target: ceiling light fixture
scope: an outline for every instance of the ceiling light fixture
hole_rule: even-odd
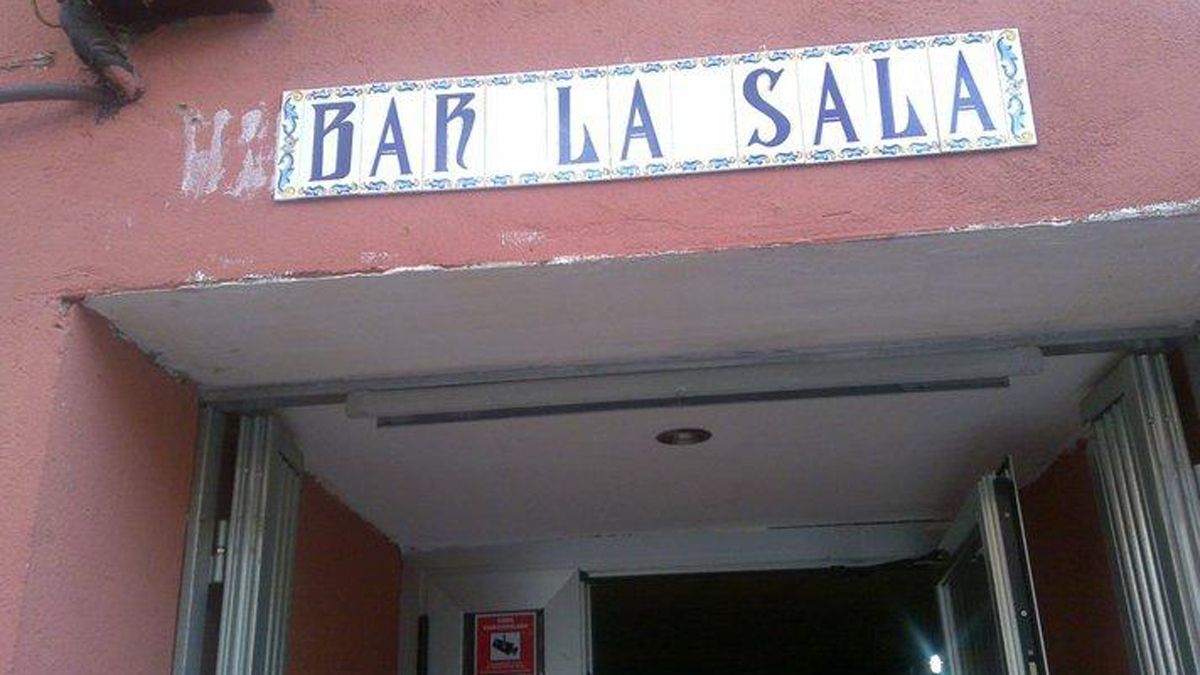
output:
[[[656,436],[656,440],[660,443],[673,446],[685,446],[696,445],[708,441],[712,436],[711,432],[702,428],[677,428],[664,431],[660,433]]]

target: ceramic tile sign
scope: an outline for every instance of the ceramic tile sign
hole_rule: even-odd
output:
[[[1036,135],[1018,30],[998,30],[654,62],[486,76],[391,82],[284,92],[280,114],[274,194],[277,200],[349,195],[490,188],[580,182],[1032,146]]]
[[[543,675],[544,640],[543,614],[541,610],[487,613],[472,613],[464,615],[464,675]]]

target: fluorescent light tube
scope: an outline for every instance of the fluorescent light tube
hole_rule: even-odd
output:
[[[1007,386],[1009,377],[1040,373],[1043,357],[1037,348],[1012,349],[858,359],[832,359],[666,371],[460,384],[456,385],[353,392],[347,397],[346,410],[350,418],[375,418],[383,426],[491,419],[590,411],[875,394]]]

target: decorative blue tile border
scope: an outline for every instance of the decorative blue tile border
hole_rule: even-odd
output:
[[[279,120],[279,133],[277,139],[276,166],[274,185],[275,198],[291,198],[297,194],[296,160],[299,126],[299,115],[298,102],[303,100],[303,92],[285,92],[282,98]]]
[[[1024,58],[1018,32],[1014,29],[999,31],[995,44],[999,66],[1003,79],[1006,113],[1009,119],[1009,134],[1018,143],[1026,145],[1036,144],[1036,132],[1034,127],[1029,93],[1024,64]]]
[[[592,67],[566,68],[555,70],[331,87],[284,92],[280,106],[273,187],[276,200],[339,196],[499,188],[693,174],[733,170],[939,154],[1037,145],[1037,138],[1020,35],[1016,28],[808,47]],[[999,79],[994,85],[1002,100],[1002,109],[991,111],[997,119],[997,132],[941,138],[937,119],[924,119],[925,135],[879,139],[878,121],[856,120],[856,127],[864,131],[873,123],[875,137],[863,137],[859,143],[813,147],[803,131],[812,127],[801,124],[799,105],[786,111],[801,141],[789,141],[788,149],[754,146],[740,149],[737,156],[714,152],[697,152],[665,145],[679,142],[672,133],[661,134],[663,158],[637,162],[616,161],[621,139],[611,137],[623,124],[630,138],[636,118],[631,111],[604,110],[604,120],[616,115],[629,116],[630,124],[609,122],[604,128],[583,126],[584,133],[591,132],[594,141],[606,140],[591,151],[607,155],[575,165],[559,161],[559,144],[568,147],[561,134],[572,134],[553,128],[558,116],[581,112],[556,107],[559,86],[568,88],[584,83],[604,82],[606,87],[619,78],[659,77],[669,94],[672,78],[720,70],[731,72],[731,92],[720,96],[745,96],[732,74],[766,68],[798,78],[797,64],[834,58],[862,59],[865,83],[875,111],[882,107],[883,95],[869,91],[877,84],[871,59],[888,59],[907,68],[923,62],[928,70],[931,50],[953,50],[991,48]],[[354,170],[335,180],[307,181],[312,171],[314,126],[318,117],[330,125],[330,114],[320,117],[314,110],[333,103],[356,102],[358,115],[363,115],[362,97],[414,92],[430,103],[422,105],[423,125],[403,130],[409,153],[429,153],[431,128],[436,123],[432,97],[468,90],[477,92],[473,133],[480,136],[468,142],[487,144],[486,99],[488,89],[536,85],[544,92],[546,119],[537,123],[548,127],[545,165],[518,172],[489,173],[487,151],[472,150],[483,165],[464,172],[434,173],[429,156],[412,166],[415,174],[389,180],[358,178],[359,153],[377,152],[367,147],[375,140],[355,139]],[[747,112],[745,98],[740,102],[744,114],[759,115],[748,123],[763,125],[763,101]],[[901,92],[893,107],[899,117],[905,115],[904,97],[912,92]],[[569,144],[578,153],[590,150],[577,134]],[[348,122],[351,126],[333,131],[354,133],[363,122],[356,117]],[[660,132],[667,131],[670,120],[656,119]],[[814,89],[819,83],[801,86],[801,97]],[[441,141],[444,146],[458,143],[457,137]],[[714,134],[739,132],[716,127]],[[466,116],[453,120],[466,129]],[[379,130],[381,117],[370,117]],[[444,133],[465,133],[455,128]],[[701,109],[686,114],[705,114]],[[518,117],[510,123],[521,124]],[[979,86],[993,86],[990,81]],[[945,112],[934,110],[935,116]]]

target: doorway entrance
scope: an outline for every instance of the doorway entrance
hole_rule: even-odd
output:
[[[866,566],[923,555],[936,546],[979,476],[1013,454],[1021,488],[1032,486],[1083,438],[1097,441],[1079,454],[1099,459],[1098,485],[1105,522],[1093,517],[1100,559],[1112,549],[1120,602],[1139,669],[1155,673],[1194,672],[1199,652],[1183,657],[1200,631],[1200,604],[1194,477],[1181,444],[1163,433],[1158,376],[1095,399],[1080,419],[1080,400],[1128,355],[1195,348],[1195,277],[1183,274],[1195,223],[1179,217],[1148,228],[1143,221],[945,235],[526,266],[403,270],[388,274],[228,284],[91,298],[87,303],[166,366],[199,382],[204,403],[223,414],[270,415],[291,433],[305,473],[400,548],[408,576],[401,615],[403,673],[414,674],[418,618],[427,614],[428,674],[456,675],[463,670],[463,615],[545,609],[546,668],[568,675],[586,674],[586,603],[580,573],[716,572]],[[1005,668],[1028,675],[1023,652],[1006,640]],[[1112,580],[1108,560],[1088,568],[1087,580]],[[1042,500],[1043,512],[1074,514],[1076,504]],[[1091,486],[1073,495],[1096,511]],[[1110,673],[1092,661],[1076,672]],[[996,537],[979,529],[980,551]],[[1069,593],[1058,606],[1073,617]],[[196,529],[215,526],[197,516]]]
[[[603,579],[589,584],[591,609],[592,671],[597,675],[676,675],[730,672],[763,673],[805,673],[850,672],[882,675],[953,672],[962,675],[1033,675],[1046,672],[1041,625],[1029,567],[1023,521],[1011,466],[1007,461],[995,475],[984,476],[937,549],[923,557],[870,566],[789,571]]]
[[[511,620],[517,612],[538,616],[536,632],[505,632],[503,655],[538,653],[528,675],[704,672],[729,669],[727,657],[746,662],[745,672],[821,672],[839,660],[854,672],[951,672],[957,675],[1040,675],[1048,670],[1015,473],[1009,461],[977,481],[955,519],[921,518],[760,528],[703,528],[671,532],[593,535],[512,541],[510,516],[562,507],[606,508],[607,500],[549,484],[555,498],[522,502],[513,485],[535,485],[550,475],[511,448],[487,460],[485,485],[508,476],[486,519],[471,524],[485,533],[508,532],[508,541],[472,546],[408,547],[403,585],[410,601],[400,628],[420,641],[407,646],[422,656],[417,675],[477,675],[491,644],[474,644],[465,628],[467,617]],[[328,406],[292,406],[284,414],[207,412],[205,457],[229,464],[229,434],[220,432],[220,420],[240,418],[229,520],[208,534],[214,557],[206,558],[202,544],[189,553],[191,599],[213,597],[212,583],[223,584],[217,661],[260,664],[269,671],[284,659],[290,549],[296,515],[296,479],[325,444],[352,455],[375,443],[394,443],[397,429],[441,434],[442,453],[425,459],[466,479],[473,471],[461,460],[498,451],[473,443],[459,449],[444,443],[457,431],[530,429],[529,416],[452,424],[394,423],[380,411],[365,423],[352,414],[336,417]],[[1187,496],[1196,490],[1163,357],[1127,356],[1098,383],[1082,407],[1100,432],[1092,452],[1124,608],[1172,648],[1145,655],[1187,659],[1192,547]],[[1020,387],[968,387],[910,393],[848,390],[841,395],[739,403],[746,411],[781,405],[842,413],[804,419],[811,430],[833,427],[851,440],[867,419],[877,424],[872,434],[912,433],[965,448],[944,423],[925,430],[905,414],[923,410],[934,423],[946,406],[968,400],[1013,405],[1027,425]],[[859,470],[854,490],[835,498],[827,485],[818,500],[824,507],[859,508],[875,485],[912,493],[926,486],[908,476],[890,476],[886,445],[872,450],[860,444],[845,458],[832,443],[825,450],[833,465],[812,464],[820,455],[805,453],[802,465],[818,469],[806,485],[845,480],[834,467]],[[732,486],[752,504],[755,490],[770,485],[771,452],[755,459],[743,443],[733,443],[703,466],[725,472],[705,479],[718,486],[738,475],[736,463],[762,462],[755,483]],[[637,419],[627,410],[552,415],[554,428],[579,428],[604,416]],[[655,447],[668,480],[693,459],[675,447]],[[346,466],[388,488],[387,465],[377,460]],[[1087,368],[1111,356],[1054,357],[1046,360]],[[561,472],[588,468],[587,452],[578,452],[558,467]],[[1158,605],[1136,585],[1151,575],[1160,580]],[[620,456],[630,478],[640,464],[602,442],[608,461]],[[339,442],[314,435],[314,419],[342,432]],[[729,404],[675,412],[691,416],[738,409]],[[613,504],[614,513],[634,514],[647,508],[645,503]],[[705,493],[687,484],[677,487],[702,507]],[[1073,370],[1049,366],[1025,382]],[[219,488],[222,472],[216,464],[204,480]],[[182,640],[214,622],[191,621]],[[975,408],[985,424],[995,415],[986,404]],[[854,406],[872,406],[895,417],[865,414]],[[1043,381],[1039,396],[1054,396],[1053,379]],[[1093,577],[1095,588],[1108,588],[1107,574]],[[615,479],[596,472],[583,485]],[[745,507],[736,501],[721,505],[732,514]],[[554,449],[537,442],[532,458]],[[440,504],[453,504],[458,495],[446,491]],[[399,445],[390,454],[422,452]],[[653,405],[636,414],[662,415]],[[477,508],[470,495],[463,508]]]

